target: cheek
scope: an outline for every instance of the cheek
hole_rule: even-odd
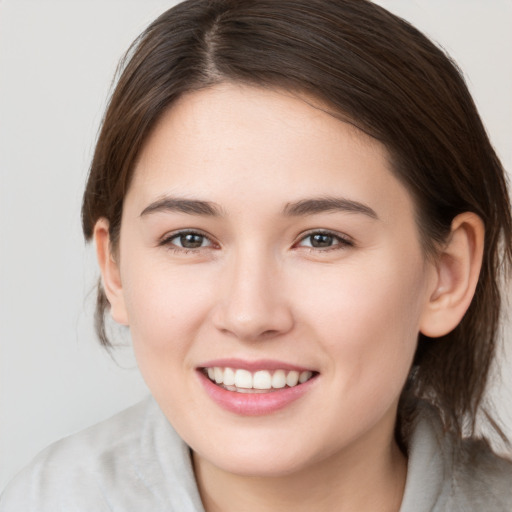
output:
[[[134,258],[123,270],[123,285],[130,328],[135,350],[146,355],[152,354],[159,358],[180,355],[187,349],[192,336],[201,328],[204,318],[208,313],[208,305],[211,301],[212,288],[209,284],[211,280],[207,275],[207,269],[193,269],[185,267],[173,267],[163,262],[153,260],[147,264],[140,258]]]
[[[211,288],[205,284],[206,277],[196,270],[192,272],[183,268],[170,270],[169,265],[157,265],[154,261],[149,265],[137,265],[127,270],[126,275],[125,298],[133,347],[139,369],[152,394],[160,404],[174,404],[166,412],[171,420],[176,421],[172,413],[176,410],[185,410],[192,412],[196,410],[195,396],[189,379],[184,379],[183,375],[194,368],[191,356],[194,343],[198,338],[208,312],[208,306],[211,302]]]
[[[367,382],[378,387],[384,380],[396,382],[396,386],[401,386],[408,373],[415,350],[425,293],[425,274],[421,257],[410,258],[404,267],[392,254],[386,262],[385,255],[377,264],[373,263],[348,267],[326,280],[321,281],[312,276],[311,282],[320,282],[324,285],[313,293],[306,294],[301,309],[305,318],[310,318],[309,323],[316,327],[318,337],[322,342],[324,349],[330,356],[334,372],[347,381]]]

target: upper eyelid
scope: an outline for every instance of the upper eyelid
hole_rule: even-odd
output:
[[[354,244],[353,238],[346,234],[331,230],[327,229],[313,229],[303,233],[297,237],[297,241],[294,243],[296,244],[306,238],[315,234],[323,234],[330,235],[345,242]]]
[[[186,234],[194,234],[202,236],[209,240],[213,245],[219,245],[212,236],[202,230],[198,229],[188,228],[190,229],[181,229],[174,231],[169,232],[160,237],[158,241],[158,245],[162,245],[169,242],[173,239],[181,235]]]
[[[158,239],[158,245],[163,245],[171,241],[172,239],[184,234],[196,234],[206,238],[214,245],[220,246],[221,244],[210,234],[200,229],[188,228],[168,232]],[[296,238],[292,245],[295,246],[300,242],[309,237],[315,234],[323,234],[330,235],[348,244],[354,245],[355,243],[352,237],[346,234],[336,231],[328,229],[316,228],[302,233]]]

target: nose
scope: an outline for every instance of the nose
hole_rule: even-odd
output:
[[[288,332],[293,328],[294,320],[290,304],[290,299],[287,295],[282,268],[271,256],[267,257],[254,251],[246,251],[245,254],[239,254],[226,267],[219,284],[219,299],[214,312],[213,319],[215,327],[224,333],[232,335],[241,340],[250,341],[273,338]]]

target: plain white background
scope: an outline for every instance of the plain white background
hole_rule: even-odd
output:
[[[82,240],[79,215],[81,196],[96,135],[118,59],[131,42],[151,20],[176,2],[160,0],[73,0],[0,0],[0,415],[0,488],[41,449],[51,442],[105,418],[142,398],[147,392],[128,348],[118,351],[116,364],[98,344],[92,328],[93,290],[97,274],[93,251]],[[512,169],[512,0],[379,0],[381,5],[409,20],[443,46],[462,67],[494,144],[507,169]],[[492,388],[498,410],[512,433],[512,356],[502,359],[503,383]],[[508,326],[506,338],[512,344],[512,329]]]

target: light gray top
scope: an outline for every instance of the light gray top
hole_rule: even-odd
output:
[[[189,449],[179,437],[151,397],[140,403],[91,428],[57,442],[44,451],[10,483],[0,498],[0,512],[120,512],[124,511],[145,512],[204,512],[193,474]],[[512,464],[496,457],[486,449],[483,443],[467,442],[460,458],[454,461],[450,443],[442,435],[439,423],[432,414],[424,414],[410,439],[408,470],[405,494],[400,512],[476,511],[481,512],[512,512]]]

